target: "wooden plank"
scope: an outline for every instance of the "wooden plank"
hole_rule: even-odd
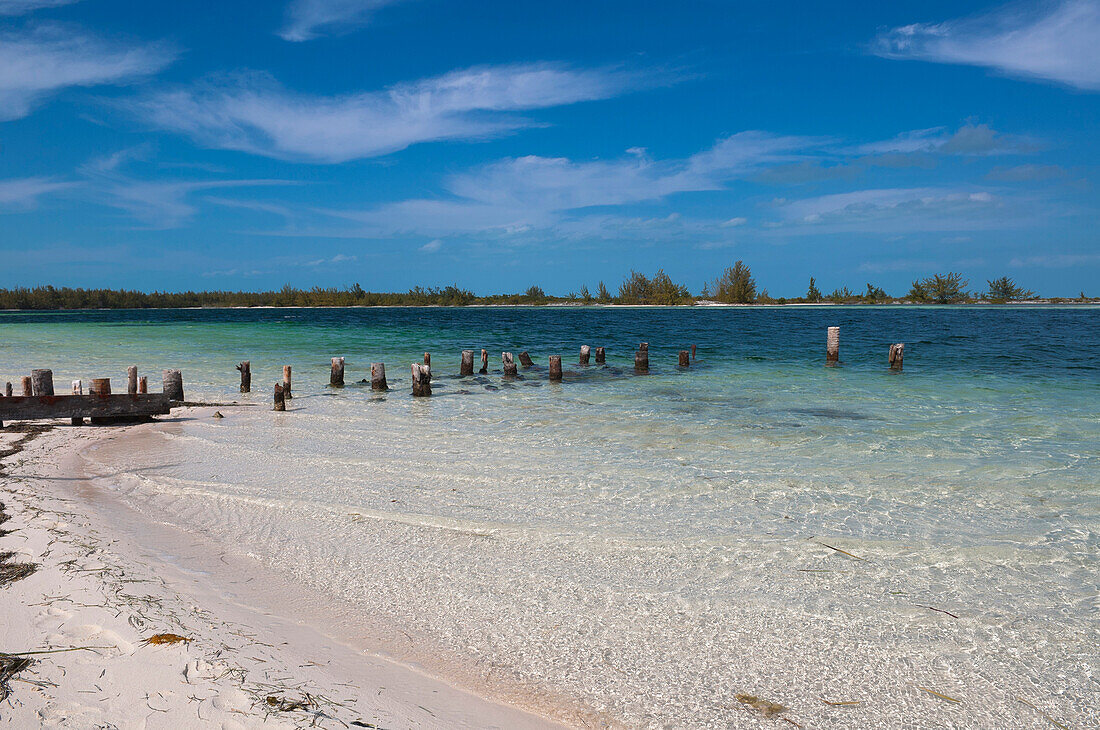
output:
[[[62,395],[48,396],[13,397],[0,400],[0,420],[33,420],[37,419],[159,415],[170,414],[168,397],[162,393],[147,394]]]

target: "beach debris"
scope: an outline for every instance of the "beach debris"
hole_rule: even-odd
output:
[[[4,702],[10,694],[10,687],[9,682],[15,675],[27,669],[33,664],[34,660],[23,657],[0,654],[0,703]]]
[[[16,553],[12,552],[0,552],[0,586],[28,577],[36,571],[37,565],[30,563],[21,563],[11,562],[12,558],[16,557]]]
[[[305,694],[302,699],[292,700],[287,698],[270,695],[265,698],[267,705],[275,711],[282,712],[305,711],[310,711],[316,709],[317,705],[309,695]]]
[[[1016,700],[1034,709],[1045,719],[1062,730],[1070,730],[1069,727],[1059,722],[1031,702],[1019,696],[1015,696]]]
[[[857,706],[862,704],[862,701],[830,701],[823,698],[818,698],[825,704],[829,706]]]
[[[953,697],[949,696],[928,688],[918,685],[917,688],[932,695],[955,704],[962,704],[962,701]]]
[[[215,411],[212,416],[212,417],[216,419],[220,419],[224,418],[224,415],[219,411]]]
[[[959,616],[949,611],[931,606],[926,605],[922,604],[912,604],[918,607],[942,613],[957,619]]]
[[[761,712],[767,718],[771,718],[789,709],[781,704],[760,698],[756,696],[744,693],[738,693],[734,698],[739,702]]]
[[[819,541],[814,541],[818,544],[842,554],[846,555],[854,559],[865,562],[870,562],[866,559],[861,557],[842,549],[833,546]]]
[[[190,643],[193,639],[172,633],[161,633],[159,634],[154,634],[141,642],[147,645],[173,645],[179,643]]]

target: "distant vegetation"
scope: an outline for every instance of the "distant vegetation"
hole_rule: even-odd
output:
[[[700,294],[694,296],[685,285],[674,282],[662,268],[650,277],[632,270],[613,295],[603,281],[598,282],[594,294],[587,285],[565,296],[551,296],[535,284],[522,293],[481,296],[453,285],[442,288],[414,288],[404,293],[368,292],[356,284],[346,289],[328,288],[297,289],[288,285],[277,291],[255,292],[208,291],[204,292],[146,292],[123,290],[41,287],[0,290],[0,309],[46,310],[142,308],[336,306],[445,306],[573,304],[690,305],[700,301],[736,304],[780,304],[797,303],[874,304],[919,303],[941,304],[986,302],[999,303],[1036,299],[1037,295],[1007,276],[987,281],[987,291],[979,293],[968,291],[969,282],[958,272],[936,274],[914,281],[905,297],[895,297],[870,282],[860,294],[842,285],[826,295],[819,289],[815,278],[811,276],[805,296],[794,298],[772,298],[766,289],[758,289],[749,267],[739,260],[710,282],[705,283]],[[1089,301],[1082,292],[1079,298],[1050,301]]]

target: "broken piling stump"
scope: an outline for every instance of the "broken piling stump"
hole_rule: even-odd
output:
[[[292,367],[289,365],[284,365],[283,368],[283,383],[282,383],[284,399],[292,399]]]
[[[371,368],[371,388],[375,391],[387,391],[388,387],[386,379],[384,363],[372,363]]]
[[[32,379],[31,376],[21,376],[21,385],[22,395],[25,397],[31,397],[33,393]]]
[[[521,366],[525,369],[531,368],[534,364],[527,351],[521,351],[518,356],[520,361]]]
[[[827,331],[827,355],[826,362],[834,364],[839,362],[839,332],[840,328],[837,326],[830,326]]]
[[[136,394],[138,391],[138,370],[136,366],[129,366],[127,369],[127,394]]]
[[[580,349],[579,362],[580,365],[588,365],[590,360],[590,354],[591,348],[587,345],[582,345]]]
[[[687,350],[680,350],[679,353],[679,367],[690,367],[690,352]]]
[[[561,357],[557,355],[551,355],[548,360],[549,362],[549,377],[550,381],[562,381],[562,374]]]
[[[184,392],[182,374],[180,370],[176,369],[165,369],[162,374],[163,382],[163,391],[171,401],[184,402]]]
[[[472,376],[473,372],[473,358],[474,354],[472,350],[463,350],[461,356],[460,377]]]
[[[273,411],[286,411],[285,402],[285,393],[282,385],[277,383],[274,387],[274,404]]]
[[[430,381],[431,378],[431,356],[429,352],[425,352],[423,357],[424,361],[424,365],[428,367],[427,374]]]
[[[478,374],[487,374],[488,370],[488,351],[484,347],[481,351],[481,367]]]
[[[90,382],[88,390],[89,395],[107,396],[111,395],[111,389],[110,378],[93,378]]]
[[[411,364],[412,386],[412,395],[416,397],[426,397],[431,395],[432,391],[430,381],[430,366],[417,363]]]
[[[696,351],[697,345],[693,344],[691,347],[691,359],[692,361],[696,360]]]
[[[148,394],[148,382],[146,376],[140,376],[138,384],[138,394]]]
[[[643,374],[648,372],[649,368],[648,347],[648,342],[641,342],[635,356],[635,372]]]
[[[330,386],[337,387],[344,387],[344,371],[345,357],[331,357],[330,382]]]
[[[6,382],[4,389],[4,397],[12,397],[12,386],[11,382]]]
[[[251,382],[250,361],[242,361],[235,367],[240,373],[241,380],[240,387],[240,393],[246,393],[250,392]]]
[[[897,343],[891,345],[889,349],[889,364],[891,369],[899,371],[903,369],[903,363],[904,343]]]
[[[502,356],[503,376],[507,378],[513,378],[517,376],[517,367],[514,361],[513,354],[510,352],[502,352]]]
[[[81,380],[72,380],[72,395],[83,395],[83,388]],[[84,423],[83,417],[73,416],[71,419],[71,425],[78,426],[82,426]]]
[[[53,375],[52,370],[46,369],[34,369],[31,374],[32,388],[32,395],[39,396],[50,396],[54,395]]]
[[[595,363],[600,364],[604,364],[606,358],[605,351],[604,347],[600,346],[595,348]]]

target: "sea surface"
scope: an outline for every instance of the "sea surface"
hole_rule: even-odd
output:
[[[490,693],[498,686],[520,687],[569,718],[573,706],[627,726],[652,728],[777,727],[836,728],[1083,728],[1100,726],[1100,307],[1068,307],[484,308],[278,309],[0,313],[0,382],[51,366],[61,393],[73,378],[111,377],[116,391],[125,390],[125,367],[134,363],[159,391],[161,368],[181,368],[188,401],[255,403],[257,408],[221,408],[226,418],[167,421],[155,427],[159,448],[136,454],[116,438],[92,454],[102,485],[138,509],[292,573],[308,589],[354,606],[371,625],[390,628],[395,654]],[[431,352],[434,396],[411,398],[409,368]],[[510,382],[500,376],[500,352],[528,350],[537,365]],[[458,378],[461,349],[490,351],[490,373]],[[293,398],[286,414],[269,410],[284,364],[293,365]],[[825,364],[826,326],[841,327],[841,364]],[[367,385],[371,362],[385,362],[391,391],[379,395]],[[575,364],[582,344],[607,347],[607,366]],[[632,361],[639,341],[649,341],[650,373],[635,376]],[[328,387],[332,356],[346,357],[346,387]],[[745,701],[748,694],[789,708],[771,719]],[[550,354],[563,356],[565,382],[549,383],[545,367]],[[240,360],[252,361],[253,393],[238,394]],[[905,342],[904,371],[887,368],[888,346]],[[691,367],[677,367],[677,351],[698,345]]]

